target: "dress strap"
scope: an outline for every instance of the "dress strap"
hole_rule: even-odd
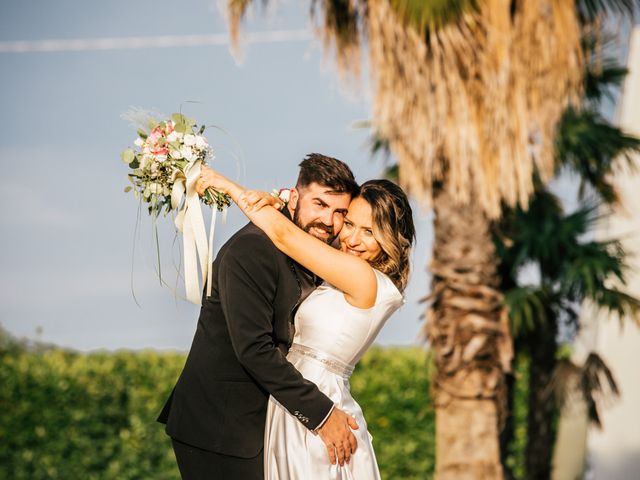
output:
[[[329,371],[348,379],[351,375],[353,373],[354,367],[327,354],[307,346],[294,343],[289,350],[289,354],[296,354],[308,357],[320,363]]]

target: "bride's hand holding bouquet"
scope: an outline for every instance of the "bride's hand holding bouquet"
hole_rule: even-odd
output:
[[[200,171],[199,177],[196,183],[196,190],[200,196],[205,195],[208,189],[212,189],[231,198],[243,211],[258,210],[265,206],[272,206],[280,211],[287,203],[289,191],[288,189],[275,190],[271,193],[263,192],[252,190],[246,190],[238,184],[228,179],[213,169],[203,165]]]

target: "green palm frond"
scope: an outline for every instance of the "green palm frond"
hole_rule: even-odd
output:
[[[367,120],[365,121],[357,122],[352,125],[356,128],[365,128],[370,129],[370,135],[367,144],[370,157],[373,159],[381,155],[385,164],[390,163],[392,154],[389,140],[382,135],[377,131],[375,129],[371,120]]]
[[[625,167],[632,170],[636,168],[633,159],[633,154],[640,152],[640,138],[629,135],[610,123],[597,112],[590,110],[578,111],[570,107],[562,117],[556,139],[556,164],[558,170],[569,169],[578,174],[580,181],[580,197],[585,195],[587,186],[591,188],[599,195],[603,202],[611,204],[618,202],[618,196],[615,186],[612,182],[611,174],[617,170]]]
[[[509,310],[509,315],[511,330],[514,337],[519,337],[534,330],[544,328],[549,320],[549,313],[548,306],[551,302],[549,292],[544,288],[532,286],[514,287],[505,292],[505,302]]]
[[[366,145],[370,158],[372,161],[379,157],[382,157],[383,168],[382,177],[398,184],[399,178],[399,165],[392,158],[392,154],[389,141],[381,135],[373,128],[373,124],[371,120],[356,121],[352,125],[353,128],[360,128],[369,129],[371,132]]]
[[[608,288],[604,286],[596,290],[590,298],[599,308],[610,314],[615,314],[617,318],[621,321],[625,318],[629,318],[634,320],[640,326],[640,300],[617,288]]]
[[[507,216],[502,228],[509,242],[498,242],[496,246],[498,255],[503,263],[511,268],[509,274],[514,280],[522,268],[532,262],[540,267],[542,278],[553,279],[559,274],[569,252],[578,244],[579,240],[599,219],[596,205],[585,205],[568,216],[564,213],[560,199],[548,190],[543,189],[536,192],[527,211],[517,209]]]
[[[399,183],[399,166],[397,163],[393,163],[386,166],[382,174],[383,178],[384,178],[391,181],[395,183]]]
[[[441,27],[457,20],[466,12],[478,8],[478,0],[432,0],[428,1],[420,0],[391,0],[391,4],[394,9],[404,21],[416,28],[420,32]]]
[[[597,105],[603,100],[615,101],[615,91],[621,87],[625,77],[628,73],[628,69],[620,65],[616,60],[610,58],[606,58],[598,65],[593,65],[589,67],[585,75],[584,85],[585,91],[585,96],[587,100]]]
[[[595,241],[585,241],[584,237],[601,218],[601,210],[595,202],[584,205],[569,215],[564,214],[557,198],[545,189],[537,192],[528,211],[517,210],[504,218],[509,227],[508,241],[496,238],[496,251],[501,260],[501,271],[503,285],[507,286],[506,301],[510,309],[513,332],[517,336],[544,325],[545,321],[562,321],[566,324],[575,326],[578,320],[577,313],[578,305],[585,299],[589,299],[599,307],[622,316],[628,315],[637,319],[640,312],[640,300],[608,285],[611,281],[624,286],[627,268],[627,254],[619,240]],[[531,263],[539,266],[541,287],[519,286],[518,272]]]
[[[594,241],[576,244],[567,253],[567,259],[562,273],[562,277],[558,279],[561,285],[561,290],[570,300],[581,301],[587,297],[599,305],[601,299],[608,298],[609,302],[614,299],[606,292],[610,290],[606,285],[612,281],[625,285],[625,274],[628,269],[626,262],[626,253],[619,239],[608,241]]]

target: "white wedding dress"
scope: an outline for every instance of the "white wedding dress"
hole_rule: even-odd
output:
[[[403,302],[402,295],[386,275],[375,270],[378,290],[375,305],[368,309],[360,309],[349,304],[341,291],[324,282],[300,306],[295,318],[296,331],[293,344],[287,357],[305,378],[315,383],[334,403],[337,407],[354,416],[360,428],[354,431],[358,444],[357,449],[350,461],[343,466],[330,464],[325,446],[320,437],[310,431],[292,414],[271,397],[269,401],[265,432],[265,480],[374,480],[380,477],[375,455],[362,410],[350,394],[349,378],[356,364],[371,345],[387,319]]]

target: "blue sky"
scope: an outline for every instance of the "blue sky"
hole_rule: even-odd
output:
[[[369,118],[370,104],[366,80],[357,88],[346,89],[338,81],[330,59],[324,59],[320,43],[312,38],[244,45],[244,61],[238,66],[225,45],[128,49],[91,49],[91,39],[225,34],[228,29],[215,1],[195,0],[180,2],[137,0],[100,2],[27,0],[20,2],[2,2],[0,9],[1,128],[0,155],[3,173],[0,177],[1,224],[0,275],[0,323],[12,333],[81,349],[108,348],[189,348],[199,308],[176,298],[170,288],[160,287],[154,269],[154,255],[150,223],[144,218],[132,260],[137,202],[124,192],[127,168],[119,159],[119,151],[132,144],[136,132],[119,116],[131,106],[149,107],[168,114],[179,109],[202,122],[223,127],[228,134],[208,129],[209,140],[217,150],[216,166],[249,187],[269,190],[294,183],[299,162],[306,153],[316,151],[337,157],[349,163],[359,181],[380,176],[382,162],[370,160],[366,145],[367,131],[352,128],[352,122]],[[425,270],[431,245],[430,214],[415,207],[419,241],[414,256],[414,275],[407,293],[407,303],[389,322],[378,338],[381,345],[414,343],[422,310],[417,300],[427,292],[429,280]],[[260,8],[245,23],[245,32],[309,31],[308,2],[284,1],[266,11]],[[15,41],[32,41],[84,39],[85,50],[15,53]],[[172,223],[169,218],[159,224],[165,279],[176,282],[172,262],[178,258]],[[246,221],[236,209],[231,211],[226,225],[217,225],[216,247]],[[141,308],[133,301],[131,290],[131,273]],[[242,159],[240,170],[234,157]],[[36,43],[26,49],[38,50]]]

